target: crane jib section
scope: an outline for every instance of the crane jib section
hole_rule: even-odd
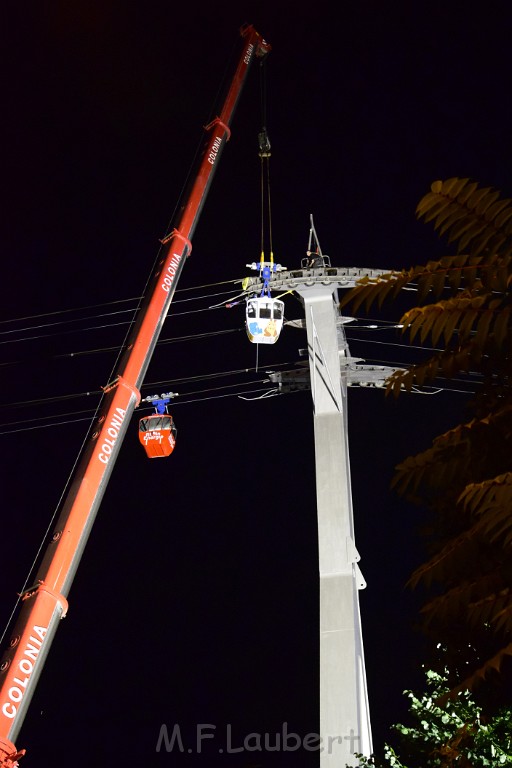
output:
[[[0,768],[15,768],[22,753],[14,745],[59,622],[66,615],[68,594],[132,415],[140,400],[139,391],[168,312],[177,283],[185,262],[192,249],[191,240],[224,145],[230,136],[230,123],[250,64],[255,56],[262,57],[271,49],[251,25],[241,28],[242,50],[218,116],[205,128],[206,136],[195,173],[176,216],[171,233],[162,240],[164,254],[158,263],[119,365],[115,380],[105,387],[100,412],[90,431],[58,514],[57,521],[32,587],[22,595],[21,608],[16,618],[12,635],[0,661]]]

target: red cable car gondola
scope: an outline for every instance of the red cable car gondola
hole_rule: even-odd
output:
[[[149,416],[143,417],[139,420],[139,441],[144,448],[149,458],[164,457],[169,456],[173,451],[175,446],[177,434],[177,429],[174,423],[172,416],[166,412],[166,405],[169,401],[169,398],[164,399],[160,398],[146,398],[149,400],[154,401],[157,412]]]

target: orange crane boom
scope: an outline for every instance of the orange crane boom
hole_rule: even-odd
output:
[[[118,372],[113,382],[104,388],[105,395],[99,415],[91,429],[59,514],[58,519],[32,587],[25,591],[10,640],[0,663],[0,768],[16,768],[19,759],[26,751],[16,749],[15,743],[60,620],[66,615],[68,594],[132,415],[140,400],[140,389],[166,317],[184,264],[191,251],[191,240],[223,148],[230,135],[230,123],[249,68],[255,57],[264,57],[271,48],[252,26],[244,26],[240,31],[242,39],[242,51],[218,116],[205,129],[205,140],[194,177],[174,220],[171,234],[163,240],[164,254],[158,263],[147,294],[119,365]]]

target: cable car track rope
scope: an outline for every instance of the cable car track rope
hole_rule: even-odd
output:
[[[125,325],[132,327],[142,296],[68,309],[0,321],[0,345],[13,344],[60,336],[112,329]],[[353,318],[358,324],[347,324],[345,328],[347,339],[350,344],[378,345],[381,350],[387,347],[404,350],[404,357],[410,357],[410,351],[433,352],[435,348],[413,345],[397,341],[397,331],[402,327],[396,321],[365,318]],[[229,296],[233,299],[233,287],[241,283],[242,279],[231,279],[189,287],[177,290],[173,305],[206,301],[208,306],[177,312],[170,311],[168,318],[190,315],[231,307],[225,300],[212,305],[211,300]],[[82,409],[69,412],[8,422],[0,424],[1,435],[29,429],[37,429],[85,420],[91,411]],[[0,409],[34,408],[93,396],[101,399],[101,389],[84,392],[12,402],[0,403]],[[240,327],[206,331],[159,339],[158,346],[211,339],[241,332],[245,329],[241,323]],[[68,360],[97,354],[112,353],[121,354],[124,343],[47,354],[43,360]],[[175,387],[177,383],[189,383],[210,378],[224,377],[228,379],[234,375],[257,373],[259,364],[255,367],[175,379],[172,383],[160,381],[144,384],[145,389],[158,386]],[[239,384],[226,384],[224,388],[239,387],[239,391],[229,395],[242,397],[248,393],[246,388],[263,382],[259,379]],[[173,405],[199,402],[198,394],[214,393],[213,389],[187,393]],[[365,363],[410,368],[411,362],[399,362],[365,357]],[[27,365],[27,360],[0,361],[0,367]],[[473,374],[468,374],[468,380],[449,380],[453,384],[460,383],[469,386],[477,384]],[[113,322],[83,327],[85,323],[102,318],[116,318]],[[395,341],[370,338],[388,331],[395,334]],[[470,394],[474,391],[440,386],[436,391],[451,391]],[[36,330],[49,332],[20,338],[5,338]],[[265,366],[274,369],[297,366],[295,361]],[[119,315],[132,313],[131,320],[117,321]],[[200,400],[216,399],[221,396],[212,394]],[[33,321],[46,319],[50,321],[27,326]],[[23,328],[13,328],[12,325],[24,323]],[[230,290],[216,290],[225,286],[230,286]],[[70,324],[77,325],[81,323],[81,327],[69,328]],[[71,316],[81,313],[85,315],[81,317]],[[274,391],[269,387],[268,392]]]

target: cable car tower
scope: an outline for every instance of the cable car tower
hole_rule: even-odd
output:
[[[338,289],[353,287],[358,279],[366,275],[375,277],[388,270],[375,270],[331,267],[330,258],[322,253],[311,216],[310,235],[306,258],[302,260],[301,269],[282,272],[269,278],[274,289],[297,292],[305,310],[305,319],[284,323],[306,329],[309,378],[305,369],[269,375],[281,390],[310,387],[312,395],[315,451],[320,603],[319,629],[320,633],[320,706],[321,768],[342,768],[360,765],[355,753],[371,756],[372,741],[358,592],[366,586],[358,564],[360,558],[356,548],[350,472],[347,414],[347,387],[353,385],[380,385],[396,369],[362,365],[359,359],[351,358],[343,325],[353,319],[339,316]]]

